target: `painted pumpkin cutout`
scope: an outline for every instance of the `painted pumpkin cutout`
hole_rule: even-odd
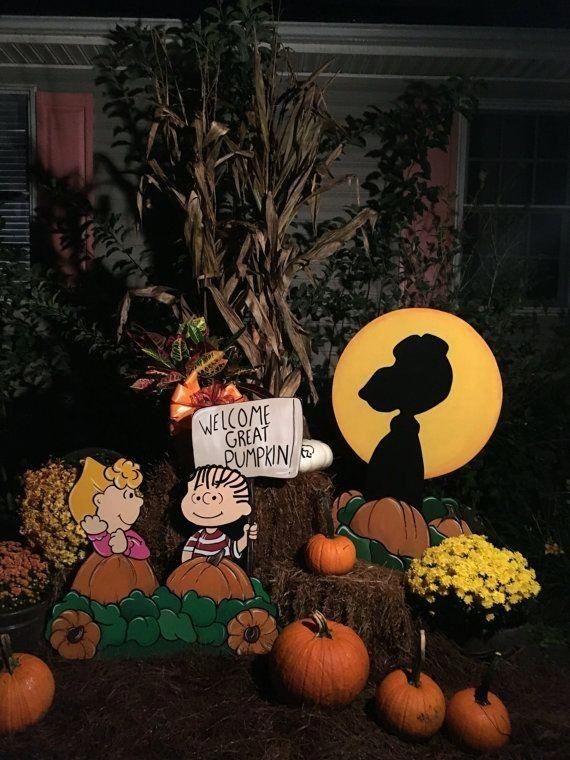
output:
[[[201,596],[208,597],[218,603],[224,599],[238,599],[245,600],[254,597],[254,589],[248,576],[242,568],[234,562],[223,557],[224,553],[220,552],[212,557],[200,556],[185,562],[173,571],[167,580],[166,585],[174,593],[181,597],[191,591],[195,591]]]
[[[437,545],[449,536],[472,533],[468,524],[458,517],[459,505],[454,499],[429,497],[423,500],[421,511],[404,502],[389,498],[380,499],[375,502],[366,502],[360,491],[352,490],[342,494],[334,500],[332,507],[332,517],[337,535],[348,537],[355,545],[357,556],[366,561],[377,562],[393,569],[404,570],[412,558],[420,556],[427,547]]]
[[[103,557],[94,552],[84,562],[78,571],[71,588],[81,594],[102,604],[118,603],[129,595],[133,590],[137,589],[148,595],[153,594],[159,584],[149,563],[145,560],[137,560],[121,555],[116,555],[109,557]]]
[[[412,557],[418,557],[430,544],[429,532],[425,520],[419,511],[406,503],[390,498],[384,498],[377,501],[364,503],[357,511],[350,524],[352,531],[357,535],[377,541],[385,546],[388,551],[394,555]]]

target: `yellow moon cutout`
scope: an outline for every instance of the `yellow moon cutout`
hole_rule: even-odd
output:
[[[425,478],[432,478],[452,472],[470,461],[487,443],[497,423],[502,403],[502,382],[496,361],[487,343],[468,323],[450,313],[428,308],[409,308],[391,312],[377,318],[360,330],[347,345],[340,358],[334,375],[332,397],[335,416],[343,437],[360,458],[368,462],[380,440],[389,432],[391,419],[399,412],[384,413],[375,411],[357,393],[379,368],[391,366],[395,361],[393,350],[400,341],[409,336],[431,334],[443,339],[450,346],[447,355],[453,371],[452,387],[446,399],[436,406],[416,416],[420,426],[420,439],[424,462]]]

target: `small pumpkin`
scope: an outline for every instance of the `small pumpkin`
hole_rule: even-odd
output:
[[[245,600],[254,597],[255,593],[249,577],[239,565],[223,556],[223,552],[219,552],[211,557],[200,556],[185,562],[174,570],[165,582],[171,592],[181,597],[191,590],[196,591],[200,596],[209,597],[218,603],[223,599],[236,599]]]
[[[392,554],[400,556],[419,557],[430,545],[429,531],[426,521],[418,510],[402,501],[390,497],[386,497],[379,500],[367,502],[359,507],[351,521],[350,526],[351,530],[359,536],[380,542]]]
[[[345,705],[353,701],[363,689],[368,679],[370,663],[368,653],[362,639],[349,627],[326,619],[324,615],[317,611],[308,618],[296,621],[285,627],[273,645],[272,654],[275,675],[280,686],[295,699],[325,705]]]
[[[499,749],[508,743],[511,735],[511,725],[509,713],[505,705],[490,689],[492,678],[501,654],[497,653],[486,670],[480,685],[475,688],[471,687],[457,692],[450,700],[447,707],[446,720],[446,727],[450,734],[462,745],[475,752],[489,752]]]
[[[82,611],[74,610],[66,610],[53,621],[50,638],[50,643],[58,652],[63,657],[67,659],[90,659],[95,655],[101,636],[100,628],[90,615]]]
[[[228,637],[227,642],[229,647],[239,655],[250,654],[267,654],[272,648],[278,634],[276,621],[267,610],[255,608],[244,610],[228,622],[227,627]]]
[[[29,653],[12,653],[10,639],[7,634],[1,634],[0,639],[1,664],[0,671],[0,734],[8,734],[18,732],[38,722],[48,711],[53,701],[55,690],[55,681],[51,670],[45,662]]]
[[[405,738],[417,741],[428,739],[440,730],[445,718],[445,698],[439,686],[422,671],[425,658],[425,632],[421,629],[419,651],[411,671],[400,668],[389,673],[379,684],[376,691],[376,708],[379,719],[388,729]]]
[[[137,589],[150,596],[155,591],[159,584],[149,563],[145,560],[132,559],[121,554],[104,557],[94,551],[83,563],[77,573],[71,588],[81,594],[102,604],[118,603],[128,596],[133,590]]]
[[[342,575],[347,573],[354,567],[356,560],[356,548],[352,541],[346,536],[336,536],[329,538],[319,533],[310,538],[305,548],[305,557],[308,568],[314,573],[321,575]]]
[[[325,443],[321,441],[312,439],[303,439],[302,443],[300,463],[299,468],[299,472],[307,472],[327,469],[332,464],[333,458],[333,454],[331,448]]]
[[[437,518],[429,522],[429,526],[432,527],[445,537],[459,536],[463,534],[471,536],[472,532],[468,525],[464,520],[460,520],[453,517],[445,517],[443,518]]]

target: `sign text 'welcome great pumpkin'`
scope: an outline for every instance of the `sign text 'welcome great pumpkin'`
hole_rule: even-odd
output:
[[[264,476],[280,478],[292,478],[298,474],[302,439],[302,408],[299,400],[290,398],[273,398],[255,401],[215,406],[200,409],[194,414],[192,422],[192,436],[195,467],[215,464],[229,467],[240,471],[247,477]]]

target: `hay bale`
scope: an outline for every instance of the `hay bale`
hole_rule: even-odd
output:
[[[259,527],[259,537],[255,544],[254,573],[261,579],[279,608],[282,623],[286,623],[319,609],[328,617],[352,627],[361,635],[370,652],[373,676],[380,676],[390,663],[406,661],[413,648],[413,624],[410,610],[406,602],[402,573],[359,561],[352,572],[344,576],[317,576],[305,571],[303,561],[303,549],[310,535],[329,530],[333,487],[330,477],[321,472],[304,473],[291,480],[259,479],[255,481],[255,518]],[[163,579],[179,563],[181,548],[188,534],[180,509],[180,504],[185,488],[185,478],[180,476],[171,462],[163,461],[150,467],[144,481],[145,501],[137,527],[148,542],[151,553],[151,561],[159,579]]]
[[[322,472],[304,473],[291,480],[259,479],[255,484],[255,518],[259,528],[259,534],[255,549],[255,572],[264,572],[266,567],[276,562],[291,560],[299,555],[310,536],[317,532],[326,532],[333,490],[333,485],[329,476]]]
[[[355,567],[349,574],[342,576],[314,576],[291,561],[274,562],[264,580],[274,602],[278,603],[281,621],[287,623],[295,619],[306,616],[317,609],[331,619],[348,625],[358,632],[365,642],[371,658],[372,675],[379,678],[394,662],[407,662],[414,646],[414,627],[410,609],[406,602],[402,573],[379,566],[358,561]]]

